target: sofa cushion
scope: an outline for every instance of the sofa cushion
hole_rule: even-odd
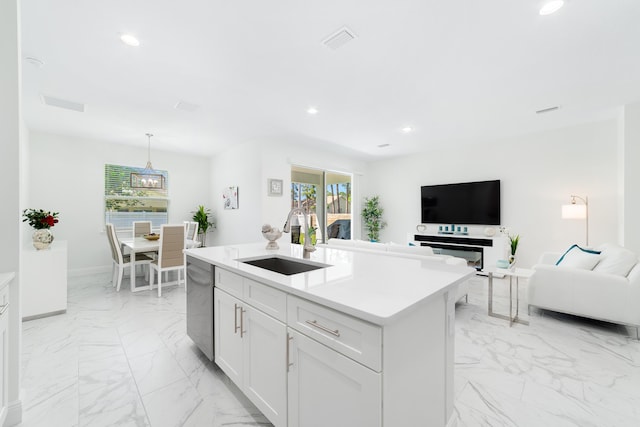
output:
[[[633,252],[620,246],[613,244],[603,244],[597,249],[600,249],[602,254],[602,259],[595,267],[593,270],[599,272],[613,274],[626,277],[638,261],[638,256]]]
[[[391,242],[388,245],[388,251],[393,252],[407,253],[411,254],[420,255],[434,255],[432,248],[428,246],[420,246],[404,244],[399,244]]]
[[[597,265],[601,258],[600,251],[598,251],[582,248],[576,244],[574,244],[560,257],[556,263],[557,266],[568,267],[591,270]]]

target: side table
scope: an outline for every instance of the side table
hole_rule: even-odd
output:
[[[518,317],[519,311],[519,278],[528,279],[534,274],[534,270],[522,268],[503,269],[499,268],[491,268],[486,270],[488,274],[488,315],[494,317],[510,321],[510,328],[515,323],[526,325],[530,325],[528,321],[523,320]],[[493,312],[493,276],[495,273],[509,277],[509,316]],[[516,280],[516,300],[515,315],[513,312],[513,280],[514,276]]]

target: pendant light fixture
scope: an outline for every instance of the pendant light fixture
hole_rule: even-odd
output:
[[[153,167],[150,158],[150,141],[153,134],[149,133],[145,133],[148,139],[148,160],[144,169],[139,172],[132,172],[130,176],[130,182],[131,188],[144,189],[164,189],[165,185],[164,175],[156,172]]]

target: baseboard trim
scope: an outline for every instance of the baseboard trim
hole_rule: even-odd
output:
[[[60,310],[41,314],[23,317],[22,322],[38,319],[57,315],[66,313],[67,309],[62,309],[64,310]]]
[[[22,421],[22,400],[17,400],[15,401],[9,402],[8,407],[7,416],[4,423],[4,427],[10,427],[19,425]]]
[[[72,269],[68,271],[68,277],[78,277],[102,273],[108,273],[112,272],[112,266],[108,265],[104,266],[100,266],[84,268],[76,269]]]

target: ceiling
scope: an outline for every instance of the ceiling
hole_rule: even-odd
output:
[[[640,100],[640,2],[636,0],[567,0],[563,9],[550,16],[539,16],[540,0],[355,0],[351,1],[257,0],[120,0],[100,1],[60,0],[22,0],[22,56],[35,57],[46,63],[40,68],[25,60],[22,65],[24,118],[30,129],[143,147],[147,146],[146,132],[153,132],[152,148],[206,155],[212,155],[234,144],[252,141],[287,141],[338,149],[369,159],[472,144],[612,117],[619,106]],[[334,51],[321,42],[346,25],[357,37]],[[84,113],[43,105],[41,94],[86,104]],[[119,40],[122,33],[132,33],[140,39],[140,47],[127,46]],[[194,113],[173,108],[180,101],[199,106]],[[536,115],[536,110],[560,105],[557,111]],[[305,111],[312,105],[319,110],[314,116]],[[414,130],[408,134],[400,130],[408,125]]]

